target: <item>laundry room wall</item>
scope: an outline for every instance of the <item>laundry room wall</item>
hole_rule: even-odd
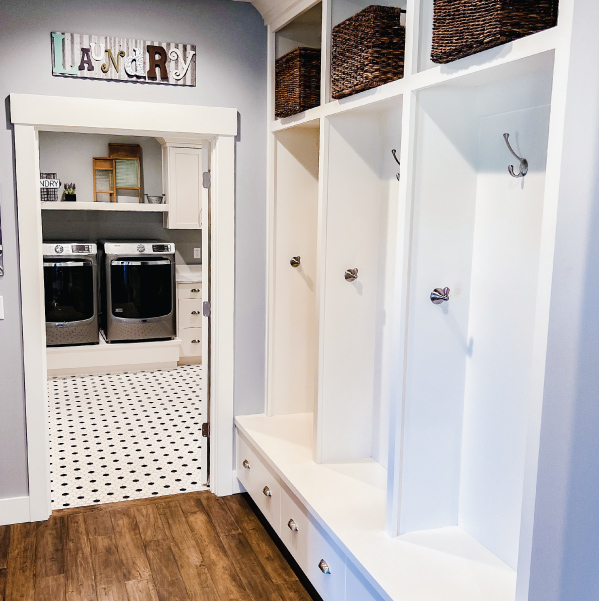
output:
[[[0,95],[5,101],[6,125],[0,132],[0,198],[5,274],[0,280],[0,296],[4,296],[5,318],[0,323],[0,499],[27,496],[27,454],[18,263],[18,244],[27,253],[27,240],[18,240],[12,130],[10,120],[9,93],[17,93],[187,104],[236,108],[239,113],[239,134],[236,142],[235,333],[235,401],[237,414],[262,411],[264,386],[265,229],[266,29],[258,12],[248,3],[223,0],[106,0],[100,4],[66,0],[31,0],[27,2],[0,2]],[[52,77],[50,35],[52,31],[99,34],[130,38],[190,43],[197,46],[197,87],[166,86]]]

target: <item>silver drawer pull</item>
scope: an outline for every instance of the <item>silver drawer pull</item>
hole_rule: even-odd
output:
[[[193,315],[199,315],[200,313],[200,311],[195,310],[190,313]]]
[[[324,559],[321,559],[321,560],[318,565],[319,569],[325,574],[327,575],[331,574],[330,568]]]
[[[190,292],[195,293],[199,293],[200,291],[200,289],[194,288],[190,290]]]
[[[198,344],[202,341],[195,339],[190,341],[192,342],[190,343],[194,344]]]
[[[290,519],[287,524],[290,530],[294,532],[298,532],[298,528],[294,520],[292,519]]]
[[[272,494],[268,486],[265,486],[263,489],[263,494],[267,497],[271,497],[272,495]]]
[[[242,463],[242,466],[246,469],[250,469],[250,465],[249,461],[245,459]]]

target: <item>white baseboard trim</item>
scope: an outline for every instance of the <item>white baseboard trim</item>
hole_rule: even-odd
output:
[[[26,522],[30,522],[30,515],[29,496],[22,496],[24,497],[19,497],[4,499],[0,499],[0,526]]]
[[[232,489],[232,494],[243,493],[247,492],[246,491],[246,490],[243,486],[238,479],[236,475],[236,471],[233,472]]]

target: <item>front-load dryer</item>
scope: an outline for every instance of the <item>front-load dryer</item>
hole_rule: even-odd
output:
[[[43,263],[46,330],[47,346],[98,344],[99,340],[97,279],[97,247],[95,243],[81,242],[54,242],[43,244]]]
[[[175,302],[175,247],[174,243],[154,242],[106,242],[99,242],[100,251],[102,300],[101,317],[101,330],[107,342],[171,339],[175,337],[176,325]]]

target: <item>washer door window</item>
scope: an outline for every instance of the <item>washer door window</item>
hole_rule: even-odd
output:
[[[92,262],[86,260],[48,261],[44,260],[44,279],[46,323],[57,323],[78,322],[90,319],[94,316],[94,270]]]
[[[172,263],[167,259],[149,259],[140,260],[111,260],[110,274],[111,290],[111,312],[114,317],[125,319],[148,319],[162,317],[170,314],[173,310]]]

